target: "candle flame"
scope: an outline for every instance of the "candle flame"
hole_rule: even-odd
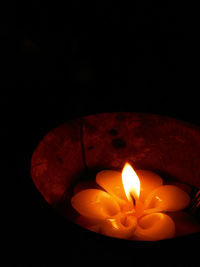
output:
[[[130,201],[132,201],[132,197],[136,198],[134,199],[139,199],[140,193],[140,181],[136,173],[132,167],[129,163],[126,163],[122,171],[122,181],[127,199]]]

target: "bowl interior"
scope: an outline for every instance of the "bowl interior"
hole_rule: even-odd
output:
[[[38,145],[33,154],[31,164],[31,173],[34,183],[42,195],[49,204],[59,209],[62,214],[66,216],[66,209],[65,204],[67,199],[69,200],[72,195],[74,185],[80,180],[95,179],[96,172],[103,169],[122,169],[126,161],[130,162],[135,169],[140,169],[153,170],[159,174],[165,179],[174,179],[191,187],[191,192],[193,188],[200,188],[200,129],[193,125],[171,118],[154,115],[135,113],[128,113],[118,112],[116,113],[106,113],[87,116],[63,124],[54,129],[45,136]]]

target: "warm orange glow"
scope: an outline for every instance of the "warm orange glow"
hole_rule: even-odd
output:
[[[127,199],[130,201],[132,201],[132,197],[134,197],[135,201],[137,199],[139,199],[140,193],[140,181],[136,173],[132,167],[129,163],[126,163],[122,171],[122,181]]]

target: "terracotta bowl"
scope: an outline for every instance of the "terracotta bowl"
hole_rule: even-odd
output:
[[[129,161],[135,169],[141,169],[152,170],[158,173],[165,179],[174,179],[191,188],[200,188],[200,129],[196,126],[172,118],[155,115],[136,113],[128,113],[118,112],[116,113],[105,113],[87,116],[63,124],[54,129],[46,135],[38,145],[33,154],[31,164],[31,173],[34,184],[48,203],[69,220],[73,217],[73,213],[70,209],[69,201],[73,193],[73,187],[78,181],[85,180],[92,177],[95,179],[95,173],[100,170],[105,169],[122,169],[126,161]],[[112,238],[101,236],[83,229],[72,226],[73,231],[83,232],[83,235],[91,236],[91,240],[100,240],[105,244],[104,249],[111,242]],[[199,240],[199,234],[193,235],[172,240],[160,241],[159,244],[170,246],[172,241],[175,245],[191,242],[194,240]],[[151,244],[143,244],[146,242],[136,242],[138,248],[148,249]],[[118,245],[123,243],[130,244],[131,241],[125,240],[114,240]],[[157,246],[155,241],[153,247]],[[76,238],[76,232],[73,237]]]

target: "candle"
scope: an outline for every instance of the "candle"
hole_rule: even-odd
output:
[[[181,210],[188,206],[190,199],[187,193],[176,186],[170,185],[163,185],[163,181],[161,177],[153,172],[145,170],[134,170],[130,164],[126,163],[121,174],[121,172],[110,170],[105,170],[98,173],[96,177],[96,183],[103,189],[89,189],[83,190],[74,195],[71,200],[72,207],[81,215],[76,222],[88,229],[106,235],[113,237],[137,240],[142,240],[153,241],[168,238],[172,238],[175,234],[175,224],[171,217],[163,212],[172,212]]]

